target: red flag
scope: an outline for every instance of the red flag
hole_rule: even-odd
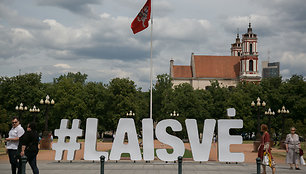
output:
[[[151,11],[151,0],[147,0],[146,4],[143,7],[136,17],[133,21],[131,25],[131,29],[132,29],[134,34],[135,34],[143,30],[149,26],[149,23]]]

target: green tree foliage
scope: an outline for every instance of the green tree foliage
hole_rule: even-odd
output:
[[[84,119],[89,118],[98,118],[99,122],[98,132],[107,131],[106,126],[108,124],[104,124],[108,122],[106,113],[107,109],[106,105],[108,97],[108,93],[106,87],[100,82],[90,82],[85,86],[84,91],[85,93],[84,100],[87,106],[87,111],[84,116],[83,114]]]
[[[87,75],[82,75],[79,73],[73,74],[75,73],[68,73],[68,75],[61,75],[59,78],[55,79],[53,84],[49,94],[51,98],[55,100],[56,104],[54,106],[51,110],[50,115],[50,124],[56,126],[57,128],[60,123],[60,120],[64,118],[71,120],[76,118],[80,119],[83,127],[84,127],[86,118],[83,116],[86,116],[88,110],[87,105],[85,102],[86,93],[85,92],[85,80],[87,79],[82,77],[87,77]],[[51,130],[56,127],[51,127]]]
[[[33,117],[30,113],[25,111],[20,113],[15,110],[15,107],[21,103],[22,102],[24,106],[26,106],[29,108],[34,106],[32,105],[37,105],[39,101],[40,96],[42,95],[42,91],[41,74],[29,73],[31,74],[27,74],[11,77],[1,77],[0,80],[0,105],[7,111],[7,115],[10,117],[15,116],[22,116],[21,119],[21,123],[27,123],[31,121]]]
[[[241,82],[235,88],[228,88],[224,87],[217,81],[212,81],[210,86],[206,90],[194,89],[189,83],[173,86],[171,77],[167,74],[162,74],[157,76],[157,80],[153,89],[153,117],[154,121],[159,121],[165,119],[176,119],[181,122],[184,130],[173,134],[186,139],[185,119],[190,118],[196,119],[198,123],[199,132],[202,132],[204,120],[209,118],[216,119],[227,119],[226,109],[232,107],[236,109],[236,115],[235,119],[244,119],[244,128],[234,133],[251,133],[256,132],[258,107],[251,107],[250,103],[259,97],[267,103],[266,107],[262,107],[259,111],[261,122],[268,124],[269,116],[273,133],[280,134],[282,127],[282,121],[285,121],[286,134],[291,126],[295,126],[299,134],[305,137],[306,84],[303,76],[297,75],[293,75],[290,79],[283,81],[281,77],[265,79],[259,84]],[[48,93],[49,97],[55,100],[55,105],[49,109],[49,130],[53,130],[59,127],[61,119],[65,118],[71,120],[76,118],[81,120],[81,128],[85,130],[86,118],[98,118],[99,122],[98,130],[100,133],[106,131],[115,131],[119,119],[127,117],[126,115],[130,110],[135,114],[134,118],[138,134],[141,130],[141,120],[144,118],[149,118],[149,111],[150,91],[141,91],[132,80],[125,78],[115,78],[105,85],[101,82],[86,82],[88,76],[79,72],[75,73],[62,74],[51,83],[41,83],[41,74],[32,73],[11,77],[0,77],[0,133],[7,132],[11,125],[9,123],[11,116],[19,116],[20,113],[15,110],[15,107],[21,103],[31,108],[35,105],[40,108],[41,112],[37,116],[36,120],[42,132],[45,120],[44,116],[46,109],[46,105],[39,105],[40,99],[44,99]],[[22,114],[22,124],[25,124],[33,120],[34,115],[25,110]],[[284,105],[291,113],[283,115],[276,112]],[[277,114],[273,116],[264,115],[264,112],[269,108]],[[170,114],[174,111],[178,112],[180,117],[171,117]]]
[[[135,100],[136,100],[137,96],[137,91],[136,86],[133,81],[126,78],[114,78],[116,79],[112,79],[107,87],[109,95],[107,101],[107,109],[106,114],[108,119],[107,130],[116,130],[116,126],[120,118],[125,117],[127,112],[131,111],[135,113],[137,108]],[[135,120],[139,120],[138,117],[139,117],[138,113],[134,118]]]
[[[229,89],[224,87],[220,87],[220,84],[217,82],[219,81],[212,81],[211,83],[211,87],[207,89],[212,97],[212,101],[213,105],[212,107],[211,105],[210,112],[213,117],[214,118],[218,119],[225,118],[226,114],[226,108],[230,107],[229,106],[227,103],[227,98],[229,95]]]
[[[6,110],[2,108],[1,104],[0,107],[0,133],[1,135],[9,131],[9,127],[8,124],[10,120],[9,120]]]
[[[154,84],[153,93],[153,116],[157,121],[161,120],[166,117],[175,109],[176,109],[175,106],[173,96],[173,90],[170,76],[166,74],[162,74],[157,76],[157,81],[155,85]]]

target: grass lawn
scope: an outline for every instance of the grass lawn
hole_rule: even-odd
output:
[[[254,141],[252,140],[245,140],[245,142],[244,140],[242,144],[253,144]]]
[[[6,150],[4,142],[4,139],[2,139],[0,145],[0,155],[2,155],[6,154]]]

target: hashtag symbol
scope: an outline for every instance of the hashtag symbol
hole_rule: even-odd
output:
[[[77,137],[82,136],[83,132],[83,130],[81,129],[79,129],[80,124],[80,120],[78,119],[73,119],[72,125],[72,129],[68,129],[68,119],[63,119],[61,120],[60,129],[56,129],[54,132],[54,135],[58,137],[58,141],[57,143],[53,143],[52,148],[52,149],[56,151],[55,156],[55,160],[62,160],[63,158],[63,154],[64,150],[67,150],[68,151],[67,156],[67,160],[74,160],[75,152],[75,151],[80,149],[80,143],[77,143]],[[69,142],[65,142],[66,137],[70,137],[70,138]]]

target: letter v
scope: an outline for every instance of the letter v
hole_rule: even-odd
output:
[[[193,157],[194,161],[208,161],[210,153],[212,140],[216,121],[215,119],[206,119],[204,122],[203,135],[202,139],[202,143],[200,143],[200,138],[199,140],[197,121],[194,119],[186,119],[185,121],[189,140]]]

